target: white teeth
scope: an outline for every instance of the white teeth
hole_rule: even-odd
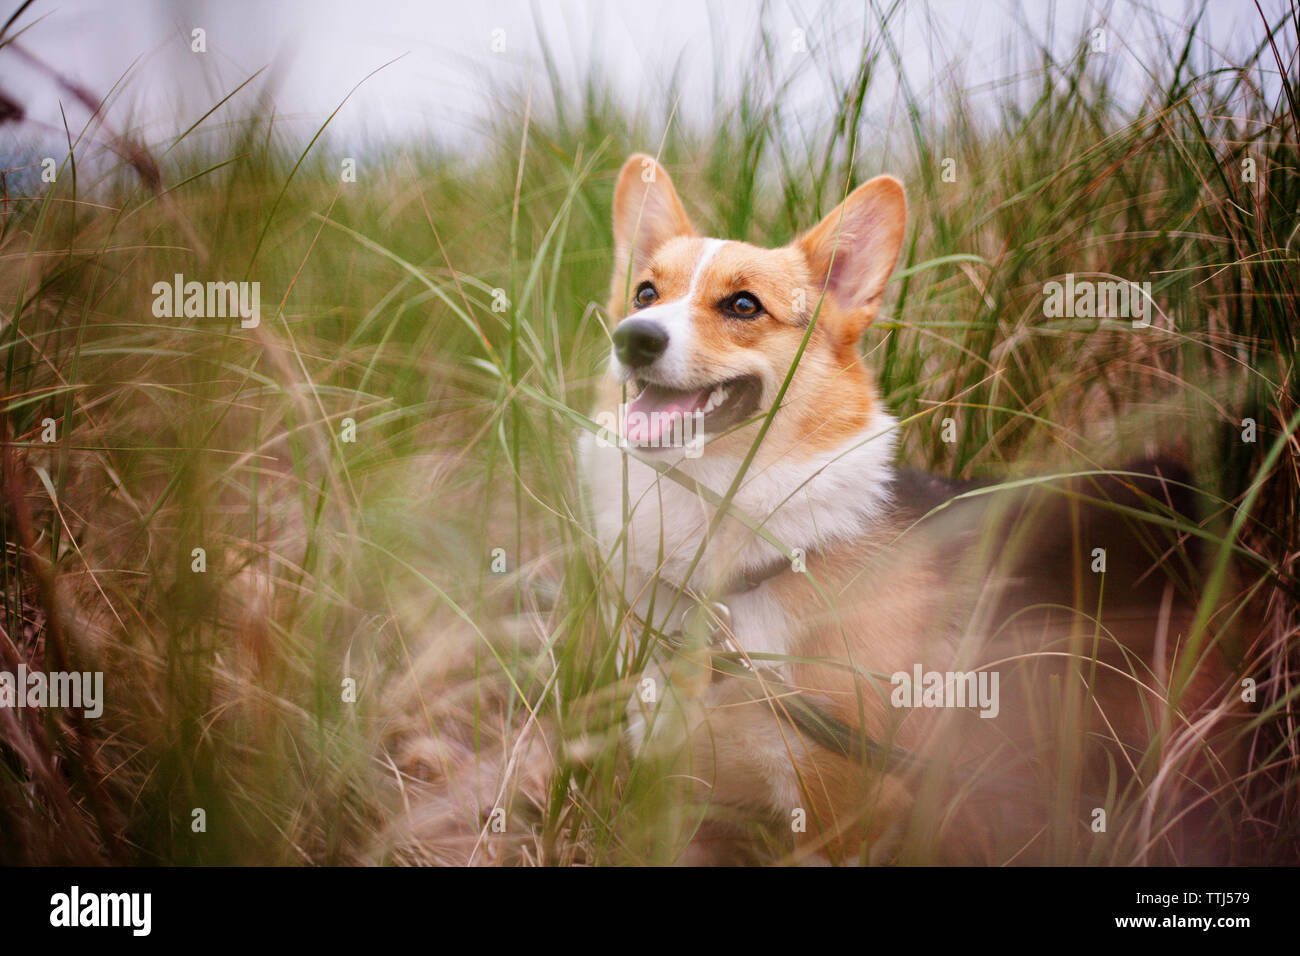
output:
[[[714,387],[702,411],[707,414],[722,404],[727,399],[727,391],[723,386]]]

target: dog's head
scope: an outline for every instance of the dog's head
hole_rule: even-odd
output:
[[[649,156],[632,155],[619,174],[614,200],[615,262],[608,313],[619,320],[613,330],[610,367],[612,381],[625,388],[629,403],[620,419],[627,443],[647,448],[670,447],[704,436],[710,454],[737,454],[752,442],[762,414],[770,409],[796,357],[799,365],[763,443],[772,455],[807,456],[835,446],[868,425],[877,398],[858,351],[858,341],[875,316],[902,244],[906,204],[900,182],[882,175],[857,188],[819,224],[787,246],[774,249],[698,236],[665,169]]]

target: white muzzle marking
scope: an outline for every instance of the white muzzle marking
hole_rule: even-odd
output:
[[[666,302],[661,302],[633,313],[626,317],[654,321],[668,333],[668,345],[665,351],[649,368],[653,368],[656,380],[671,387],[678,383],[684,385],[690,381],[691,357],[691,346],[694,339],[691,318],[691,310],[703,276],[710,262],[728,240],[706,239],[693,270],[689,288],[685,296]],[[619,362],[615,353],[611,348],[610,365],[611,373],[616,380],[626,383],[634,374]]]

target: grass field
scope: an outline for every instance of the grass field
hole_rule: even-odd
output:
[[[665,88],[657,112],[632,120],[593,82],[575,92],[554,74],[499,105],[491,150],[472,159],[417,142],[357,156],[353,183],[330,137],[290,134],[257,104],[255,78],[178,139],[154,142],[73,121],[52,184],[9,125],[0,231],[0,360],[4,368],[0,668],[103,670],[107,703],[99,720],[34,710],[0,711],[0,863],[667,863],[678,859],[704,813],[623,743],[624,707],[637,677],[614,653],[622,627],[611,568],[587,529],[574,454],[606,350],[612,178],[629,151],[660,153],[702,231],[763,244],[784,243],[829,211],[849,188],[885,170],[905,180],[912,221],[884,312],[867,338],[868,361],[901,425],[901,458],[949,476],[1005,479],[1081,467],[1105,469],[1156,451],[1187,460],[1202,491],[1203,588],[1204,615],[1241,613],[1260,624],[1226,653],[1258,686],[1244,738],[1248,765],[1212,799],[1233,862],[1300,863],[1299,460],[1295,371],[1300,293],[1300,173],[1296,11],[1259,23],[1253,56],[1231,64],[1214,57],[1198,32],[1174,35],[1135,96],[1082,35],[1073,56],[1027,64],[1034,91],[975,104],[961,88],[945,90],[943,108],[904,86],[898,112],[882,118],[864,108],[874,84],[896,83],[893,7],[880,12],[861,59],[842,74],[809,57],[826,89],[826,115],[811,124],[765,76],[779,38],[768,34],[746,57],[755,82],[704,125],[672,115],[677,91]],[[1115,865],[1163,859],[1164,804],[1149,816],[1159,754],[1138,782],[1114,795],[1107,839],[1055,838],[1051,861]],[[1150,281],[1157,309],[1150,326],[1043,315],[1043,285],[1066,274]],[[185,281],[258,282],[261,321],[161,314],[155,284]],[[781,861],[788,849],[767,833],[759,856]],[[108,140],[123,156],[108,168],[96,160]],[[957,441],[941,440],[942,419],[955,419]]]

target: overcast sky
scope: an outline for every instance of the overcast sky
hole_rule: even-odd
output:
[[[596,69],[630,111],[660,101],[665,76],[679,68],[684,95],[680,107],[687,122],[704,121],[719,101],[713,82],[749,53],[761,5],[747,0],[637,0],[476,0],[38,0],[19,20],[26,48],[99,96],[124,83],[109,112],[115,126],[135,128],[146,142],[156,144],[181,131],[253,72],[268,66],[276,114],[307,138],[359,81],[387,62],[400,57],[363,83],[330,127],[343,140],[431,133],[444,143],[473,150],[503,89],[533,84],[547,97],[538,35],[546,37],[562,75],[573,82]],[[923,95],[955,71],[964,85],[995,88],[1017,69],[1007,53],[1045,37],[1063,55],[1095,26],[1108,26],[1108,53],[1136,78],[1162,32],[1176,36],[1198,4],[1184,2],[1061,0],[1053,6],[1033,0],[939,0],[909,4],[899,33],[911,83]],[[874,20],[868,3],[774,2],[767,5],[766,23],[782,43],[783,69],[800,73],[795,95],[814,119],[821,108],[821,71],[800,60],[818,56],[850,72]],[[0,158],[18,141],[58,132],[61,99],[75,128],[87,116],[53,81],[7,50],[0,50],[0,90],[24,105],[30,121],[0,129]],[[1215,0],[1209,10],[1210,34],[1230,57],[1262,36],[1253,1]],[[870,109],[888,110],[897,85],[878,81]],[[191,52],[193,29],[205,29],[207,53]],[[257,81],[234,102],[255,109]],[[797,50],[795,30],[804,30],[809,54]],[[1261,5],[1273,16],[1286,0],[1268,0]]]

